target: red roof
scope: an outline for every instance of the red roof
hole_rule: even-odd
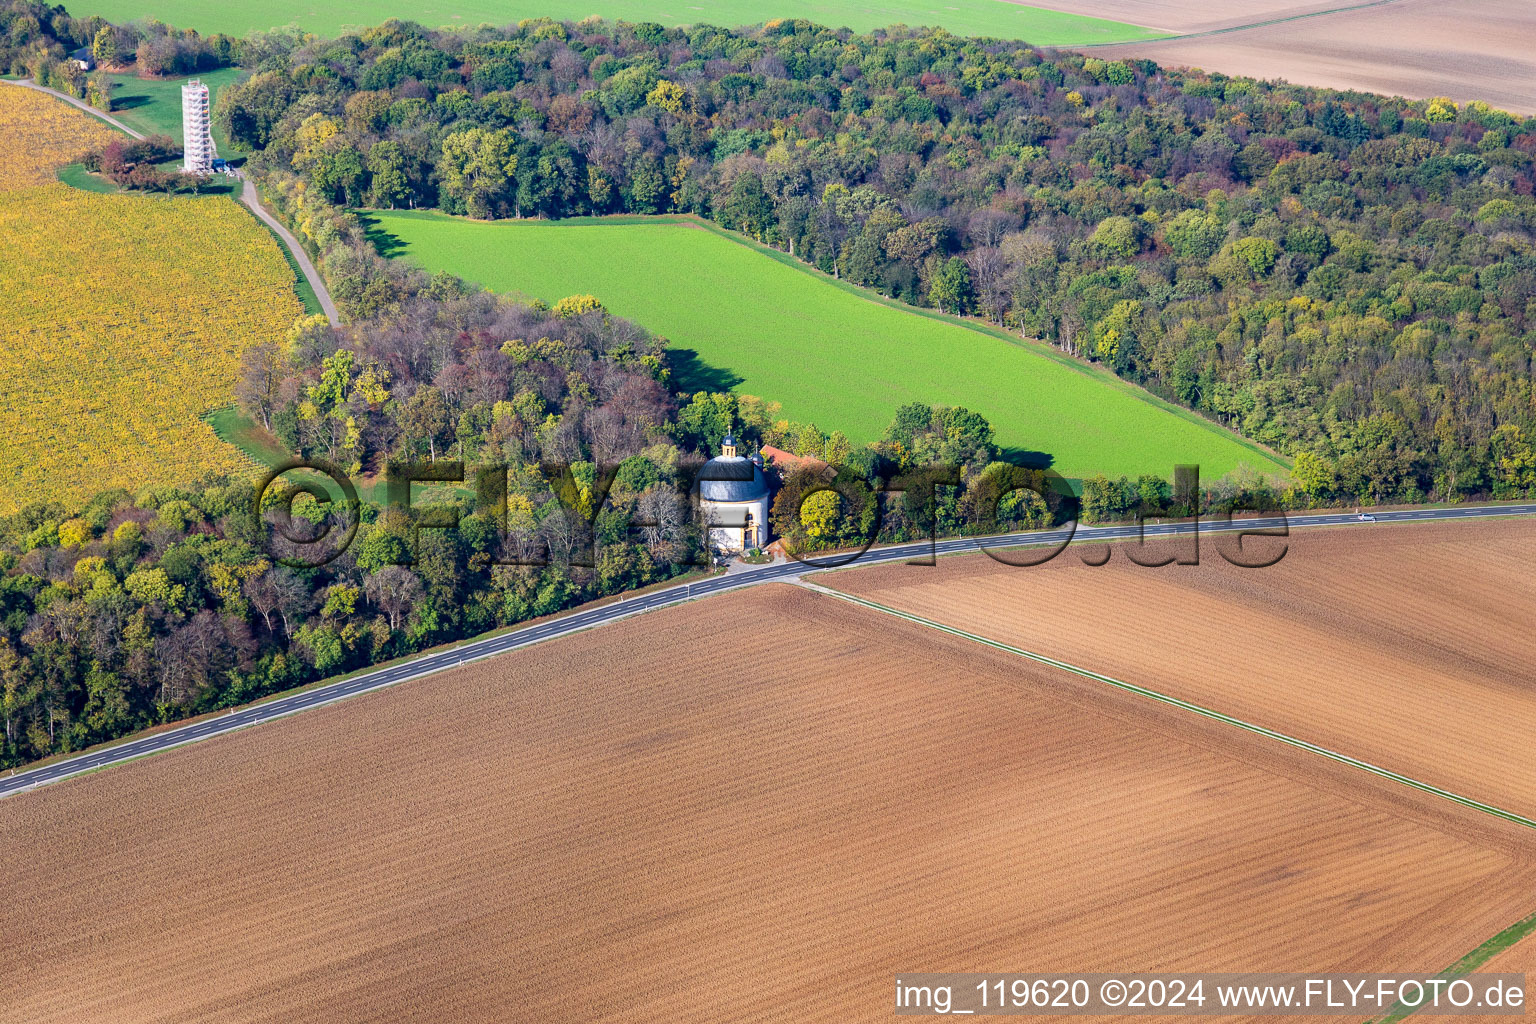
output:
[[[815,468],[827,465],[823,461],[812,457],[798,456],[771,445],[764,445],[761,449],[761,453],[765,459],[770,459],[774,465],[782,470],[789,470],[801,468]]]

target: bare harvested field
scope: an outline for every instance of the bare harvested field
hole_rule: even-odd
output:
[[[1102,568],[1088,567],[1072,550],[1042,568],[1014,568],[980,555],[942,560],[937,567],[889,567],[845,572],[824,578],[840,589],[1226,712],[1522,814],[1536,815],[1536,643],[1529,625],[1536,617],[1536,525],[1507,521],[1486,523],[1410,524],[1294,533],[1287,556],[1270,569],[1237,569],[1218,557],[1208,536],[1200,565],[1145,568],[1131,564],[1121,550]]]
[[[0,1020],[145,1022],[442,1021],[848,1021],[889,1019],[892,974],[907,970],[1437,970],[1523,914],[1536,872],[1528,831],[1234,729],[800,588],[772,585],[646,616],[0,802],[0,869],[13,897],[0,904]],[[940,569],[964,592],[980,574],[953,562]]]
[[[1333,10],[1358,4],[1369,4],[1374,0],[1222,0],[1220,4],[1190,0],[1009,0],[1031,6],[1066,11],[1126,22],[1166,32],[1182,34],[1207,31]]]
[[[1507,110],[1528,114],[1536,111],[1536,7],[1527,0],[1398,0],[1388,3],[1208,35],[1093,48],[1094,55],[1150,58],[1167,66],[1188,66],[1235,75],[1420,98],[1442,95],[1461,101],[1480,99]],[[1059,5],[1086,14],[1130,20],[1153,27],[1198,32],[1277,18],[1289,18],[1321,5],[1286,2],[1267,4],[1250,0],[1237,10],[1226,4],[1213,7],[1207,0],[1167,0],[1145,4],[1127,0],[1087,0]]]

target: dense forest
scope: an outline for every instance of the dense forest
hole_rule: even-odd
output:
[[[23,71],[61,55],[69,43],[109,38],[116,52],[181,49],[189,62],[235,61],[253,72],[244,85],[222,91],[216,115],[270,191],[335,206],[430,207],[481,217],[561,217],[575,214],[693,212],[782,248],[821,270],[912,302],[982,316],[1112,370],[1298,460],[1295,482],[1314,501],[1368,501],[1523,494],[1536,484],[1530,357],[1536,215],[1536,126],[1483,103],[1419,102],[1204,75],[900,28],[861,36],[791,20],[751,30],[546,20],[441,31],[395,22],[330,41],[279,32],[242,40],[204,39],[155,24],[114,27],[21,0],[9,0],[0,59]],[[333,240],[304,232],[319,253]]]
[[[277,183],[288,178],[325,203],[436,207],[483,218],[692,211],[786,250],[822,270],[912,302],[977,314],[1090,359],[1297,459],[1297,483],[1312,499],[1362,501],[1523,493],[1536,484],[1530,361],[1536,262],[1533,250],[1536,125],[1478,103],[1416,102],[1177,72],[923,30],[857,35],[790,21],[751,30],[531,21],[512,27],[438,32],[400,23],[278,52],[268,42],[244,59],[253,77],[221,96],[217,117],[253,153],[251,168]]]

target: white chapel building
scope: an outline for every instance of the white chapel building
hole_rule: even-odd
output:
[[[720,552],[740,552],[765,546],[768,542],[769,488],[763,469],[761,456],[745,457],[739,454],[736,439],[728,434],[722,441],[721,455],[708,461],[700,470],[696,490],[701,510],[708,524],[709,547]]]

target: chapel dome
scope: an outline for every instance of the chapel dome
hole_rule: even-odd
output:
[[[759,460],[738,456],[735,438],[727,434],[722,443],[722,455],[709,460],[701,469],[698,476],[698,494],[701,500],[719,502],[751,502],[766,498],[769,488]]]

